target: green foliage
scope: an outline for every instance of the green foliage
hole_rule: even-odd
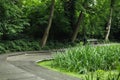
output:
[[[111,38],[116,40],[119,41],[120,39],[120,37],[118,37],[120,33],[120,10],[119,12],[120,6],[119,8],[120,4],[118,0],[116,0],[116,2],[114,6],[114,11],[113,15],[114,13],[112,23],[111,34]]]
[[[116,67],[118,64],[120,57],[120,45],[113,45],[109,46],[84,46],[72,48],[60,54],[55,55],[54,57],[53,64],[52,62],[53,67],[61,67],[59,68],[64,69],[68,71],[80,73],[85,73],[89,71],[95,71],[101,69],[103,70],[116,69]]]
[[[0,54],[2,53],[6,53],[4,52],[6,51],[2,43],[0,43]]]
[[[120,78],[120,73],[118,72],[110,72],[112,71],[106,72],[102,70],[99,70],[97,71],[93,73],[93,72],[90,74],[86,75],[85,80],[119,80]],[[107,73],[107,74],[106,75],[106,73]]]
[[[16,5],[14,1],[4,0],[0,0],[0,37],[2,34],[2,38],[5,39],[7,36],[8,35],[16,34],[20,32],[21,32],[24,27],[23,26],[29,23],[27,23],[27,22],[23,17],[23,13],[21,9],[22,8],[20,8]]]
[[[110,0],[92,0],[86,1],[87,6],[85,8],[84,4],[84,0],[80,1],[81,0],[73,0],[74,2],[74,4],[71,3],[72,0],[71,1],[65,0],[56,0],[55,10],[55,14],[53,20],[52,27],[50,32],[50,36],[49,38],[53,40],[57,40],[70,39],[71,35],[72,32],[74,28],[71,27],[71,25],[74,27],[76,23],[77,19],[78,16],[80,11],[83,11],[84,13],[84,18],[79,33],[80,34],[79,36],[80,38],[83,37],[84,33],[86,33],[86,36],[89,38],[95,38],[104,39],[105,35],[106,28],[107,24],[109,18]],[[41,38],[45,29],[47,25],[48,19],[48,15],[50,2],[48,0],[44,1],[36,0],[32,0],[28,2],[27,0],[22,0],[25,2],[23,3],[24,7],[23,8],[25,13],[28,17],[29,19],[30,27],[28,27],[25,29],[25,33],[28,34],[33,37]],[[120,15],[117,14],[117,12],[113,12],[115,13],[114,19],[112,23],[113,23],[111,33],[111,38],[116,38],[118,39],[120,37],[117,37],[119,33],[119,25],[118,27],[119,21],[119,17],[115,17]],[[119,10],[118,6],[119,1],[117,0],[114,6],[116,10]],[[86,28],[85,32],[83,29],[81,29],[85,27]],[[74,7],[74,11],[70,11],[73,9]],[[103,7],[104,5],[104,9]]]
[[[46,0],[47,1],[32,0],[28,2],[27,0],[23,0],[23,6],[24,4],[23,10],[28,18],[29,19],[30,27],[29,26],[25,28],[25,31],[24,31],[27,35],[37,38],[42,38],[43,34],[48,23],[49,14],[50,10],[50,2]],[[64,13],[64,9],[63,4],[61,1],[56,1],[55,10],[55,14],[53,20],[52,27],[50,33],[50,39],[55,39],[53,40],[57,39],[56,40],[63,37],[66,38],[64,37],[69,38],[66,36],[71,35],[68,33],[71,33],[71,28],[69,27],[69,23],[67,18],[66,17]],[[36,4],[33,4],[34,3]]]
[[[41,48],[39,44],[39,41],[29,40],[16,40],[12,41],[2,41],[0,44],[0,53],[12,52],[23,51],[31,51],[40,50]]]
[[[61,49],[67,48],[71,46],[71,44],[66,42],[62,43],[61,43],[57,41],[50,41],[46,44],[48,45],[43,49],[59,49],[63,48]]]
[[[34,51],[38,50],[36,51],[43,50],[56,49],[67,48],[71,46],[71,44],[67,43],[61,43],[57,41],[52,42],[54,41],[49,41],[45,47],[43,48],[42,49],[39,42],[41,42],[39,40],[35,40],[31,39],[30,40],[26,39],[17,39],[19,40],[5,41],[1,41],[0,44],[0,54],[3,53],[12,52],[27,51]]]
[[[112,1],[113,4],[111,5],[113,8],[113,15],[110,37],[111,39],[120,40],[119,33],[120,35],[120,10],[119,12],[120,6],[120,1],[118,0],[113,1],[113,0],[61,0],[56,0],[55,7],[55,16],[54,14],[52,25],[49,36],[49,41],[53,40],[52,41],[52,43],[50,42],[47,44],[52,46],[46,46],[46,49],[55,47],[55,48],[60,46],[60,47],[64,46],[64,42],[62,45],[61,42],[69,41],[72,33],[75,27],[74,26],[76,25],[79,14],[82,11],[84,15],[84,17],[81,24],[81,28],[80,28],[78,37],[81,40],[84,35],[85,34],[87,38],[96,38],[103,39],[105,36],[105,32],[107,23],[109,18],[110,8],[110,1]],[[2,42],[0,45],[0,51],[3,52],[4,52],[10,48],[8,47],[11,46],[7,44],[11,44],[13,46],[17,44],[18,45],[21,44],[21,41],[18,43],[13,41],[13,43],[8,43],[10,39],[11,40],[13,40],[17,41],[17,39],[29,38],[39,39],[39,41],[42,37],[46,27],[48,23],[49,14],[50,10],[50,0],[0,0],[0,40],[7,40],[6,43],[7,48],[4,47]],[[27,47],[24,47],[24,49],[22,49],[19,47],[14,47],[12,48],[17,48],[18,51],[27,50]],[[60,44],[57,42],[53,42],[56,40],[60,42]],[[26,46],[25,43],[24,46]]]
[[[84,20],[83,27],[86,27],[86,34],[88,37],[89,38],[102,38],[100,39],[104,38],[105,29],[106,25],[105,25],[108,19],[109,13],[109,6],[108,8],[109,3],[108,0],[103,0],[105,1],[101,0],[96,0],[96,2],[89,2],[89,4],[85,11],[84,12],[84,16],[85,14]],[[105,8],[103,8],[104,5]]]
[[[26,26],[24,30],[25,34],[27,34],[29,36],[37,38],[41,38],[45,29],[47,25],[49,13],[48,14],[49,10],[49,6],[48,2],[50,1],[45,0],[47,1],[33,0],[22,0],[23,4],[23,9],[24,13],[27,17],[29,21],[30,25],[31,26]]]

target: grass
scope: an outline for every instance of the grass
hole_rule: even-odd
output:
[[[64,52],[60,52],[54,55],[53,60],[51,61],[46,62],[38,63],[39,65],[53,70],[55,71],[64,72],[62,73],[66,74],[81,78],[85,80],[119,80],[120,74],[120,45],[116,44],[112,45],[100,46],[82,46],[71,48],[67,50]]]
[[[74,72],[69,72],[65,70],[63,70],[59,68],[55,68],[51,67],[51,65],[52,61],[45,61],[41,62],[38,62],[38,65],[51,70],[65,74],[79,78],[84,77],[84,75],[80,75]]]
[[[53,68],[53,67],[51,67],[52,61],[43,61],[43,62],[38,62],[38,65],[47,68],[48,69],[68,75],[82,79],[82,80],[117,80],[116,78],[117,78],[118,75],[119,75],[119,72],[115,70],[111,71],[98,70],[94,72],[89,72],[85,74],[79,74],[74,72],[68,72],[69,71],[63,70],[57,67],[57,68]],[[108,79],[108,78],[110,78]],[[99,79],[98,78],[99,78]],[[118,79],[119,80],[119,79]]]
[[[117,68],[118,65],[119,67],[120,61],[120,45],[111,45],[109,46],[83,46],[72,48],[62,53],[56,54],[54,57],[54,59],[52,63],[52,67],[56,68],[57,67],[61,68],[62,69],[67,70],[69,72],[75,72],[80,74],[89,72],[99,70],[113,70]]]

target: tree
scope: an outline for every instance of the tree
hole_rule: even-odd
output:
[[[109,19],[107,24],[106,31],[107,32],[105,37],[105,41],[108,41],[109,39],[110,32],[111,28],[111,24],[113,12],[113,6],[115,1],[114,0],[110,0],[110,14]]]
[[[54,13],[55,0],[51,0],[51,9],[49,18],[48,25],[44,33],[41,44],[42,44],[42,48],[46,45],[47,39],[49,35],[50,27],[51,29],[52,20]]]
[[[81,11],[79,15],[79,17],[74,30],[73,33],[72,38],[72,42],[74,42],[77,36],[79,31],[79,27],[83,18],[83,12]]]
[[[79,30],[80,27],[78,26],[80,26],[82,21],[83,21],[83,15],[84,17],[83,11],[80,11],[78,19],[73,32],[71,40],[73,43],[75,41],[78,34]],[[87,0],[85,0],[83,4],[83,8],[85,9],[87,5]]]

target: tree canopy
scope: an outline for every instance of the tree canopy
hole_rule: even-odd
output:
[[[119,41],[120,39],[119,35],[120,33],[120,14],[119,10],[120,6],[120,1],[118,0],[55,0],[54,9],[54,14],[52,20],[51,27],[49,31],[49,33],[48,40],[52,40],[54,41],[56,40],[61,42],[64,41],[74,42],[77,40],[81,40],[85,38],[92,38],[105,39],[105,38],[107,31],[107,26],[109,23],[111,27],[108,36],[109,36],[109,40],[115,40]],[[47,27],[51,10],[51,0],[0,0],[0,40],[10,40],[11,38],[14,39],[18,39],[18,34],[20,38],[20,36],[25,36],[22,38],[26,38],[26,37],[30,39],[32,38],[38,40],[38,39],[41,40]],[[112,15],[110,11],[110,10],[112,6]],[[111,25],[109,22],[110,18],[111,20]],[[111,14],[111,18],[110,17]]]

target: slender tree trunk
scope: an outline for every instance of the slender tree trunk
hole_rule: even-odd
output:
[[[75,41],[78,34],[79,30],[80,27],[79,27],[82,21],[83,17],[83,12],[81,11],[79,15],[79,17],[76,25],[72,36],[72,42],[74,42]]]
[[[51,0],[51,9],[49,19],[47,29],[46,27],[42,40],[41,44],[43,49],[44,45],[45,46],[49,35],[50,27],[51,29],[52,20],[54,13],[55,0]]]
[[[107,27],[106,28],[106,32],[105,41],[108,41],[109,39],[109,38],[111,27],[112,16],[113,12],[113,8],[111,6],[110,12],[110,16]]]

